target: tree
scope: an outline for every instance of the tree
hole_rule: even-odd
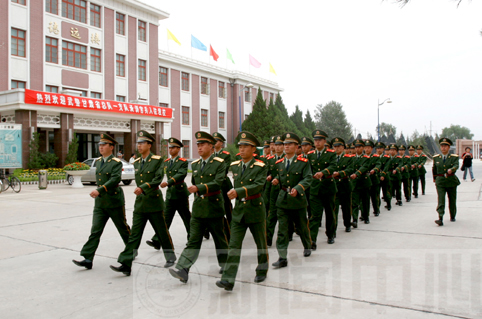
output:
[[[311,131],[307,129],[303,120],[303,113],[296,104],[295,111],[290,117],[291,121],[295,124],[296,128],[303,134],[299,137],[306,136],[310,136],[311,132]]]
[[[450,127],[445,127],[442,131],[442,132],[441,136],[444,137],[448,138],[454,142],[454,144],[457,139],[472,139],[474,135],[475,134],[472,134],[469,128],[458,125],[454,125],[452,123]]]
[[[266,122],[267,114],[266,103],[263,99],[262,95],[262,91],[259,87],[252,111],[246,120],[242,123],[242,131],[248,131],[255,135],[258,139],[264,139],[267,133],[266,130]]]
[[[79,146],[77,134],[74,133],[74,136],[68,147],[68,152],[66,157],[65,164],[66,165],[70,163],[77,162],[78,160],[78,148]]]
[[[383,122],[381,123],[380,124],[380,136],[385,135],[389,136],[387,135],[393,134],[395,137],[397,128],[393,125],[388,123]],[[378,136],[378,125],[376,128],[377,134]]]
[[[315,123],[312,118],[309,110],[308,109],[306,115],[305,113],[304,126],[308,131],[311,134],[312,131],[316,129],[316,127]]]
[[[274,109],[276,113],[277,114],[278,114],[282,123],[282,126],[278,129],[276,134],[283,134],[289,132],[295,133],[297,135],[301,138],[304,135],[302,131],[300,131],[290,118],[288,114],[287,110],[283,102],[280,94],[278,94],[274,105]]]
[[[38,132],[34,132],[33,137],[29,144],[30,153],[29,157],[28,168],[31,169],[39,169],[43,168],[43,166],[40,151],[39,152],[40,144],[40,135]]]
[[[335,137],[342,137],[345,141],[352,136],[352,125],[347,121],[345,112],[343,111],[343,107],[339,102],[331,101],[324,105],[318,104],[315,111],[316,127],[326,132],[330,140]]]

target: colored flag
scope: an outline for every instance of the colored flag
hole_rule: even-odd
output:
[[[181,44],[175,36],[167,29],[167,36],[168,40],[172,40],[180,45],[181,45]]]
[[[234,60],[233,59],[231,54],[227,48],[227,59],[232,61],[233,64],[235,64]]]
[[[217,61],[219,57],[219,56],[213,49],[211,45],[210,46],[210,56],[212,56],[215,61]]]
[[[261,65],[261,63],[255,59],[255,58],[250,55],[249,56],[249,60],[250,64],[256,68],[259,68]]]
[[[269,64],[270,68],[269,69],[270,72],[276,75],[277,75],[272,65],[271,64],[270,62]]]
[[[191,46],[195,48],[203,51],[207,51],[207,48],[202,42],[192,35],[191,36]]]

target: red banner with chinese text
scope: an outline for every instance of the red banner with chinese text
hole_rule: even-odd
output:
[[[172,109],[163,107],[147,105],[140,105],[116,101],[104,100],[54,93],[37,91],[26,89],[25,92],[25,104],[31,104],[62,107],[95,111],[127,114],[131,114],[172,119]]]

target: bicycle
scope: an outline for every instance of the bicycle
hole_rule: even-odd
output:
[[[8,177],[2,170],[0,173],[0,193],[6,191],[10,186],[14,192],[19,193],[21,190],[21,183],[19,179],[17,177],[13,176]]]

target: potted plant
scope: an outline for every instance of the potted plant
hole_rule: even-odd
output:
[[[72,188],[82,188],[84,187],[81,180],[81,177],[86,174],[90,170],[90,166],[86,164],[78,162],[76,162],[65,165],[63,169],[68,175],[72,176],[73,179]]]

